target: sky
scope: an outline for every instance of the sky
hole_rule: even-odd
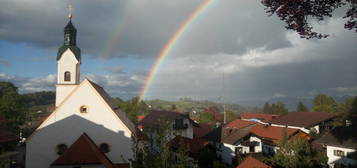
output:
[[[145,99],[157,99],[176,100],[183,97],[204,100],[222,101],[223,94],[226,101],[234,103],[254,103],[267,101],[276,98],[310,98],[320,93],[326,93],[333,96],[357,95],[357,33],[343,29],[342,9],[333,17],[320,22],[311,21],[317,31],[330,34],[330,38],[319,40],[310,40],[302,39],[294,32],[285,30],[284,23],[275,16],[268,16],[259,0],[215,0],[204,12],[199,15],[183,34],[161,65],[146,95]],[[0,0],[0,81],[7,81],[15,83],[21,93],[54,90],[56,81],[56,56],[58,48],[63,44],[63,29],[67,22],[67,8],[70,3],[73,7],[73,23],[77,29],[77,45],[82,52],[81,77],[91,79],[103,87],[111,96],[126,99],[138,96],[151,69],[165,45],[181,25],[204,0],[102,0]]]

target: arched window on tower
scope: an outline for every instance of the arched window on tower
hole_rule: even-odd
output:
[[[69,71],[66,71],[64,74],[64,81],[70,81],[71,79],[71,75]]]

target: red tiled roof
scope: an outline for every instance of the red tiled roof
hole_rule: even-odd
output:
[[[19,137],[15,135],[5,128],[4,127],[0,127],[0,143],[14,142],[15,141],[19,140]]]
[[[203,123],[199,124],[199,127],[193,127],[193,133],[195,138],[200,138],[204,136],[210,132],[211,130],[212,132],[212,129],[210,125]]]
[[[141,123],[142,121],[145,117],[144,115],[141,115],[137,116],[137,122],[138,120],[137,128],[139,128],[141,130],[143,127]]]
[[[335,117],[333,114],[325,112],[289,112],[288,114],[282,115],[279,117],[271,121],[272,124],[283,125],[295,126],[302,127],[310,127],[318,124],[324,121],[329,120]]]
[[[278,117],[280,116],[275,114],[271,114],[255,113],[240,113],[240,118],[243,119],[258,119],[264,122],[267,122],[273,120],[273,119]]]
[[[267,165],[260,161],[256,159],[251,156],[248,156],[241,164],[236,167],[237,168],[272,168],[272,167]]]
[[[174,119],[187,119],[191,122],[194,123],[194,121],[189,118],[189,117],[184,114],[176,112],[170,111],[153,111],[146,115],[145,118],[139,123],[141,124],[145,127],[146,126],[151,126],[161,124],[159,123],[163,121],[167,122],[171,122],[176,120]]]
[[[256,124],[255,122],[242,120],[241,119],[237,119],[232,121],[231,122],[224,126],[224,128],[233,128],[238,129],[246,127],[250,125]]]
[[[175,138],[168,142],[168,144],[169,146],[177,149],[181,147],[182,145],[186,145],[188,148],[189,152],[193,154],[197,153],[202,149],[208,144],[208,141],[205,140],[201,138],[190,139],[185,137],[180,136],[176,136]]]
[[[102,153],[96,145],[86,133],[83,133],[67,150],[52,163],[52,165],[76,165],[95,164],[99,164],[103,165],[107,168],[114,168],[114,166],[112,162],[107,158],[105,154]]]
[[[251,128],[250,132],[260,137],[274,141],[278,141],[282,139],[284,130],[285,128],[287,131],[287,136],[289,137],[294,134],[298,132],[299,130],[297,129],[281,127],[265,125],[263,124],[257,124],[257,125],[252,128]]]

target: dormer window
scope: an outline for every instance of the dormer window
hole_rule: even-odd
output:
[[[88,113],[88,107],[86,106],[81,106],[80,109],[80,113]]]
[[[64,74],[64,81],[71,81],[71,75],[69,71],[66,71]]]

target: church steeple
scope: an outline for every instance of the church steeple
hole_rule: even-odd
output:
[[[65,25],[64,32],[64,45],[69,46],[76,46],[76,35],[77,31],[76,29],[73,25],[71,21],[71,18],[66,26]]]
[[[80,74],[81,54],[79,49],[76,44],[76,35],[77,31],[72,22],[72,17],[71,8],[70,6],[68,17],[69,19],[67,24],[64,28],[64,41],[63,45],[59,49],[57,55],[57,65],[58,69],[57,74],[56,97],[56,106],[58,106],[63,100],[75,87],[79,85],[80,81]]]

